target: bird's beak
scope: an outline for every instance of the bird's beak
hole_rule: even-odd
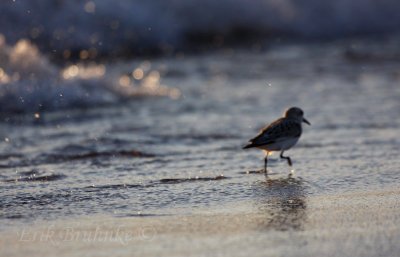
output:
[[[303,119],[302,121],[307,124],[310,125],[311,125],[309,121],[304,118]]]

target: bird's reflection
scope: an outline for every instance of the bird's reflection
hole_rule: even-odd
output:
[[[263,214],[261,215],[266,217],[260,220],[259,228],[268,230],[273,229],[280,231],[284,231],[292,229],[295,230],[301,230],[306,218],[306,206],[304,189],[303,184],[303,180],[300,178],[294,178],[289,176],[285,178],[274,179],[267,177],[262,181],[257,182],[254,186],[255,201],[256,207]]]

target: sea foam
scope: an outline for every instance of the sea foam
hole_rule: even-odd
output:
[[[106,65],[93,62],[81,62],[60,67],[49,61],[46,55],[40,52],[37,46],[26,39],[19,40],[15,45],[7,45],[4,36],[0,34],[0,114],[15,113],[31,113],[49,110],[56,110],[68,108],[81,108],[118,103],[122,100],[146,96],[168,96],[174,98],[179,97],[179,90],[171,88],[161,84],[159,72],[150,70],[143,74],[140,80],[136,80],[129,75],[123,74],[119,71],[109,72]]]

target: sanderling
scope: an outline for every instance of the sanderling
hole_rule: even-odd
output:
[[[301,135],[302,131],[301,123],[304,122],[311,126],[311,124],[303,117],[304,113],[300,108],[296,107],[291,107],[285,111],[283,117],[266,126],[261,130],[257,136],[249,140],[249,144],[248,144],[242,148],[244,149],[256,147],[267,152],[264,159],[264,172],[267,173],[267,160],[269,153],[276,151],[281,151],[280,158],[287,159],[289,166],[292,166],[292,162],[289,156],[283,156],[284,151],[289,149],[296,144]]]

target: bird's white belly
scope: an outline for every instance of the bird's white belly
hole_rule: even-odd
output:
[[[286,150],[290,148],[296,144],[299,138],[299,137],[295,138],[290,138],[276,142],[275,143],[266,145],[258,146],[258,148],[263,150],[270,151],[279,151]]]

